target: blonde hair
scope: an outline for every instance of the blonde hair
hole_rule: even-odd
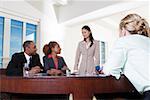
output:
[[[125,28],[128,32],[129,30],[130,34],[136,34],[143,35],[149,37],[150,37],[150,29],[147,21],[140,16],[136,14],[130,14],[128,15],[122,19],[119,26],[122,31],[122,28]]]

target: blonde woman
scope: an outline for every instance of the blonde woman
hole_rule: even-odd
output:
[[[76,56],[75,61],[74,70],[79,72],[80,75],[92,75],[95,71],[95,66],[98,66],[100,62],[99,51],[100,53],[99,48],[99,42],[93,38],[91,30],[89,26],[85,25],[84,27],[83,25],[81,32],[82,30],[83,39],[84,37],[83,41],[79,42],[78,47],[76,52]],[[81,55],[82,56],[81,63],[80,61]]]
[[[150,100],[150,36],[149,38],[150,34],[149,26],[146,20],[136,14],[130,14],[121,20],[120,25],[120,38],[116,42],[108,59],[105,64],[102,72],[105,74],[114,76],[118,79],[120,78],[120,74],[123,73],[135,87],[140,93],[144,93],[144,100]]]

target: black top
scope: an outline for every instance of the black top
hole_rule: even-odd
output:
[[[56,69],[53,58],[45,56],[44,58],[43,56],[43,60],[44,66],[45,71],[52,69]],[[64,68],[62,67],[67,66],[63,58],[63,57],[58,56],[57,59],[58,57],[58,70],[61,70],[61,68]],[[63,72],[65,73],[64,70]]]
[[[6,71],[6,75],[11,76],[23,76],[23,71],[24,63],[27,63],[27,61],[25,57],[24,52],[19,52],[21,53],[17,53],[13,54],[11,60],[8,65]],[[30,69],[35,66],[39,66],[43,69],[42,65],[40,61],[39,55],[37,54],[36,54],[32,56],[32,59],[29,66],[30,68]]]

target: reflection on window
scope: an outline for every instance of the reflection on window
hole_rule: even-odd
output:
[[[100,41],[100,65],[103,65],[105,62],[106,49],[106,43],[102,41]]]
[[[36,42],[36,32],[37,28],[36,30],[37,26],[32,24],[27,23],[26,26],[26,40],[31,40],[35,42]]]
[[[0,68],[2,68],[2,63],[3,49],[3,39],[4,25],[4,18],[2,17],[0,17]]]
[[[20,52],[22,48],[22,44],[23,30],[23,22],[22,22],[15,20],[11,20],[11,27],[10,42],[10,58],[14,53],[19,52]]]

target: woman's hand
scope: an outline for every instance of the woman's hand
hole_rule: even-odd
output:
[[[98,69],[96,68],[95,72],[96,72],[96,74],[104,74],[104,72],[103,72],[103,66],[100,67],[100,66],[98,66],[99,68]],[[97,66],[96,66],[97,67]]]
[[[63,75],[63,72],[60,70],[54,69],[50,69],[52,70],[48,70],[47,73],[51,75],[57,76],[58,75]]]
[[[74,67],[75,72],[77,69],[78,71],[78,67]]]
[[[66,66],[65,65],[62,69],[61,67],[61,70],[68,70],[70,69]]]
[[[104,74],[103,70],[99,71],[96,71],[96,73],[100,74]]]
[[[78,75],[79,73],[79,71],[78,70],[74,70],[72,74],[73,75]]]

